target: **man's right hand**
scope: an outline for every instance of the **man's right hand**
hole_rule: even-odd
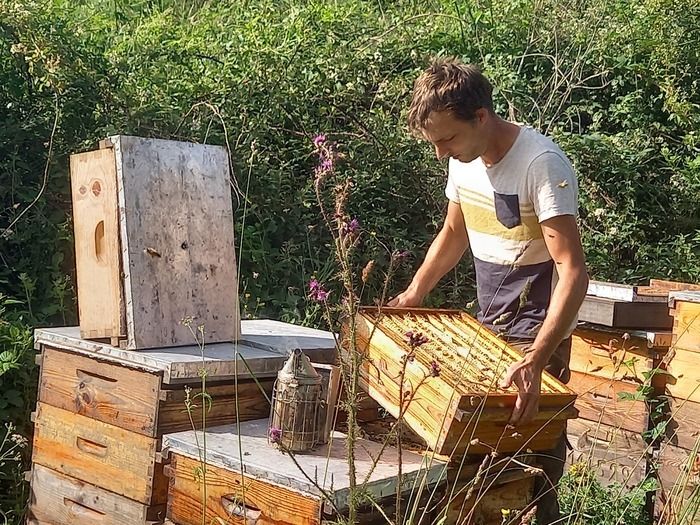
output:
[[[413,290],[409,288],[397,296],[389,300],[386,306],[393,307],[400,307],[407,308],[420,306],[424,298]]]

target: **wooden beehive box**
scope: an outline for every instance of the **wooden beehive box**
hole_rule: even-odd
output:
[[[202,523],[255,523],[315,525],[330,517],[342,515],[346,511],[350,488],[345,434],[334,432],[330,442],[308,453],[291,456],[278,450],[268,443],[268,418],[241,424],[210,428],[206,437],[206,450],[203,432],[190,431],[166,435],[163,442],[170,454],[170,463],[165,470],[170,478],[167,518],[180,525],[198,525]],[[360,438],[356,443],[356,460],[357,478],[360,482],[369,477],[365,488],[371,499],[381,505],[383,500],[395,497],[398,479],[398,451],[392,447],[383,448],[381,444]],[[431,488],[442,480],[446,471],[444,463],[409,451],[402,451],[402,490],[414,498],[431,493]],[[380,515],[377,523],[386,523]]]
[[[133,352],[79,337],[78,327],[43,329],[35,331],[35,344],[40,353],[37,359],[41,366],[38,404],[35,419],[29,514],[35,525],[84,525],[96,523],[142,525],[164,519],[168,480],[163,474],[162,437],[165,433],[266,417],[270,409],[268,401],[277,372],[284,362],[289,347],[300,347],[317,362],[335,362],[335,344],[332,334],[272,321],[243,321],[242,338],[238,343],[222,343],[207,345],[202,349],[196,346],[155,349]],[[202,371],[206,373],[208,402],[201,395]],[[186,398],[194,405],[191,414],[186,408]]]
[[[572,335],[571,357],[570,361],[571,377],[568,386],[578,394],[576,406],[579,411],[579,417],[633,432],[643,432],[649,428],[649,412],[646,402],[637,392],[641,385],[652,387],[653,395],[662,393],[666,376],[662,370],[662,360],[671,343],[671,332],[626,331],[588,325],[577,328]]]
[[[671,292],[669,299],[669,304],[674,316],[673,337],[674,341],[669,354],[665,359],[670,377],[667,384],[667,388],[670,395],[677,399],[685,399],[700,404],[700,373],[697,368],[700,361],[700,291],[692,291],[690,292]]]
[[[446,310],[382,308],[381,313],[375,308],[364,308],[355,317],[357,348],[363,355],[361,383],[368,393],[395,417],[399,417],[399,398],[404,397],[403,418],[410,428],[424,440],[430,448],[443,455],[481,454],[496,450],[500,452],[513,452],[530,449],[545,450],[553,448],[565,428],[567,419],[576,417],[575,394],[547,373],[543,374],[543,382],[540,411],[535,421],[515,429],[506,425],[515,403],[517,392],[515,385],[505,391],[499,388],[498,383],[510,365],[523,356],[462,311]],[[408,331],[421,332],[429,341],[416,349],[413,359],[407,362],[404,374],[402,361],[410,350],[406,336]],[[351,343],[351,323],[344,326],[343,351],[349,351]],[[431,377],[431,368],[433,361],[439,368],[439,376]]]
[[[126,136],[114,136],[102,142],[100,149],[70,156],[76,257],[79,316],[82,338],[110,338],[115,345],[121,339],[129,350],[193,344],[192,330],[181,321],[192,317],[192,329],[204,325],[203,336],[206,343],[237,340],[240,332],[240,324],[228,155],[224,147]]]
[[[571,466],[578,463],[586,464],[596,475],[597,479],[605,484],[616,483],[629,487],[637,486],[647,476],[647,463],[652,453],[652,447],[647,444],[640,433],[632,432],[600,422],[581,419],[577,419],[569,422],[567,430],[567,437],[571,448],[567,454],[567,465]]]

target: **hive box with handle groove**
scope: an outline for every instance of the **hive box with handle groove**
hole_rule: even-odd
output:
[[[102,141],[99,149],[70,156],[76,256],[78,300],[82,338],[105,339],[132,350],[193,344],[193,329],[203,325],[202,335],[205,343],[235,341],[240,333],[229,160],[225,147],[127,136],[114,136]],[[186,317],[193,320],[191,325],[182,322]]]

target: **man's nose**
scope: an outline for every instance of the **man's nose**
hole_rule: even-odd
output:
[[[440,160],[449,157],[449,152],[446,148],[442,148],[438,145],[435,145],[435,149],[436,157]]]

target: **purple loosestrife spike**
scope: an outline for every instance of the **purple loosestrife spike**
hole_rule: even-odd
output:
[[[309,296],[311,300],[322,303],[325,302],[330,294],[330,292],[325,290],[322,286],[317,279],[311,279],[309,283]]]
[[[318,148],[319,147],[326,142],[327,138],[325,134],[321,133],[321,134],[316,135],[313,140],[314,146]]]
[[[437,377],[440,375],[441,369],[438,363],[434,360],[433,360],[430,365],[430,375],[433,377]]]
[[[269,430],[269,438],[270,442],[274,444],[278,444],[281,442],[282,434],[282,430],[278,428],[272,427]]]

